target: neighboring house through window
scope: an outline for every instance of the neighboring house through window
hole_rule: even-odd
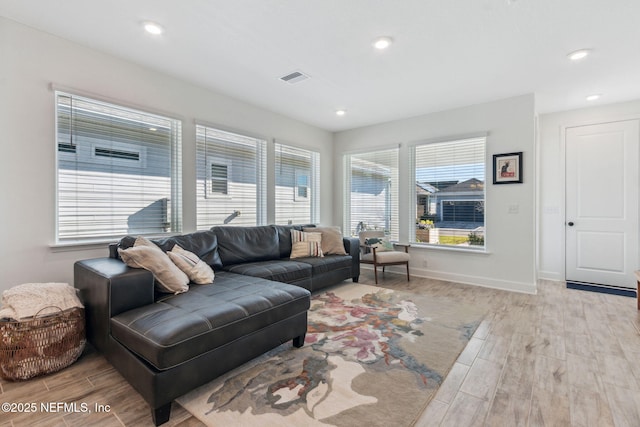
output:
[[[308,171],[304,170],[302,171],[296,171],[295,181],[294,200],[297,201],[307,201],[309,198],[309,178]]]
[[[312,151],[276,142],[274,145],[275,149],[275,224],[306,224],[319,222],[319,153]]]
[[[345,177],[347,181],[345,188],[344,209],[344,220],[345,234],[355,236],[362,228],[384,230],[392,240],[398,240],[399,232],[399,220],[398,197],[399,183],[398,148],[391,148],[382,150],[345,155]]]
[[[479,137],[451,141],[422,143],[416,144],[413,148],[416,208],[415,231],[412,242],[464,247],[484,248],[485,237],[485,137]]]
[[[230,162],[213,157],[207,160],[208,167],[207,168],[208,176],[205,184],[206,190],[206,197],[214,197],[217,195],[228,195],[229,193]]]
[[[215,225],[261,225],[266,223],[266,141],[256,138],[225,131],[202,125],[196,125],[197,200],[197,229],[207,229]]]
[[[56,91],[57,179],[56,243],[109,240],[128,234],[156,234],[181,232],[181,140],[181,124],[178,120],[93,99]]]

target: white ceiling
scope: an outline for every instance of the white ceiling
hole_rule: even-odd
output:
[[[58,0],[0,0],[0,15],[87,46],[118,56],[262,107],[331,131],[342,130],[535,92],[538,112],[542,113],[595,105],[585,101],[585,96],[596,92],[604,95],[597,103],[610,103],[640,98],[640,0],[181,0]],[[162,37],[153,37],[141,31],[140,21],[155,20],[167,29]],[[384,34],[396,40],[388,51],[374,51],[371,40]],[[280,82],[280,76],[300,70],[312,78],[294,85]],[[567,53],[581,48],[594,49],[591,56],[574,64],[566,59]],[[336,108],[349,111],[342,118],[335,115]]]

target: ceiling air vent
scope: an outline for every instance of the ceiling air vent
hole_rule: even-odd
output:
[[[280,76],[280,80],[292,84],[300,82],[309,79],[309,76],[306,75],[301,72],[297,71],[296,71],[281,77]]]

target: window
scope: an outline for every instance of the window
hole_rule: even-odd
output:
[[[197,188],[196,209],[198,229],[207,229],[215,225],[261,225],[266,223],[266,141],[201,125],[196,125],[196,169]]]
[[[208,165],[207,171],[209,174],[207,178],[207,182],[205,183],[206,191],[206,197],[214,197],[216,194],[221,195],[225,195],[229,194],[229,189],[228,185],[230,164],[221,159],[212,158],[208,161]]]
[[[413,242],[479,248],[484,248],[485,228],[485,137],[460,140],[419,144],[413,148],[416,210]]]
[[[319,153],[278,143],[275,143],[275,224],[298,224],[317,223],[319,219]]]
[[[398,199],[399,178],[398,163],[398,148],[355,154],[345,155],[345,176],[348,182],[345,187],[344,214],[344,224],[349,234],[356,236],[362,228],[384,230],[393,241],[398,239],[398,222],[399,218]]]
[[[93,240],[109,240],[128,234],[160,234],[181,231],[181,173],[180,144],[181,124],[178,120],[66,93],[56,92],[57,178],[56,243]]]
[[[294,196],[294,200],[299,201],[307,201],[309,196],[309,177],[306,171],[296,171]]]

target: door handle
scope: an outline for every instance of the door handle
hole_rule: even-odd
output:
[[[566,224],[569,226],[574,226],[574,222],[571,221]]]

